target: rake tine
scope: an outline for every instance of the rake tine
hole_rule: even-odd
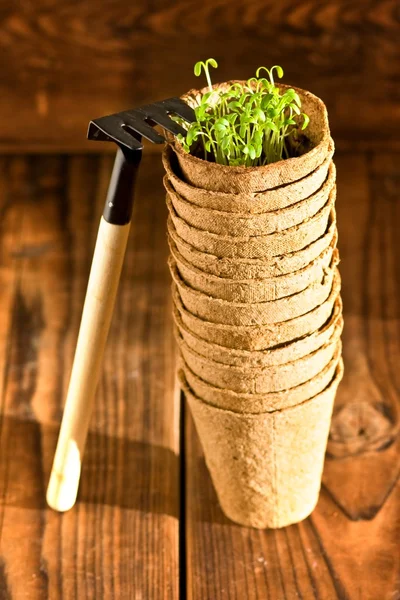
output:
[[[165,109],[154,105],[149,107],[149,110],[139,109],[140,113],[141,111],[145,117],[150,119],[161,126],[166,130],[175,135],[181,134],[185,136],[187,132],[186,129],[174,121],[165,113]]]
[[[161,106],[170,113],[174,113],[190,123],[194,122],[196,119],[194,109],[187,104],[182,100],[178,98],[173,97],[156,103],[155,104]]]
[[[123,128],[131,129],[135,132],[152,142],[158,144],[165,143],[165,138],[154,130],[152,126],[147,123],[141,118],[139,118],[137,110],[131,112],[127,111],[120,114],[122,119],[124,120],[124,124]]]
[[[124,121],[112,115],[93,120],[89,124],[87,136],[89,140],[109,141],[113,141],[120,145],[122,145],[129,150],[139,150],[143,149],[142,143],[132,134],[127,131],[123,128]]]

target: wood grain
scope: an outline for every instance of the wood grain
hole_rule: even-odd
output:
[[[398,365],[400,358],[399,328],[400,314],[398,299],[400,293],[398,227],[400,214],[398,155],[354,155],[338,155],[336,160],[338,172],[338,214],[345,324],[344,337],[345,378],[340,387],[335,407],[319,505],[310,518],[298,525],[275,531],[259,531],[242,528],[228,521],[221,512],[205,463],[191,416],[185,407],[185,432],[187,597],[192,600],[215,599],[279,600],[296,598],[324,600],[387,600],[400,597],[399,569],[400,565],[400,487],[399,482],[400,460],[399,419],[400,393]]]
[[[45,508],[45,491],[51,466],[69,376],[96,233],[112,162],[107,158],[77,156],[12,158],[0,160],[1,246],[1,288],[0,349],[1,353],[0,518],[1,551],[0,598],[80,598],[158,598],[175,600],[178,596],[179,432],[179,399],[175,387],[169,282],[166,264],[165,214],[161,189],[161,164],[144,161],[133,221],[133,227],[98,392],[83,467],[82,482],[76,507],[63,516]]]
[[[60,422],[96,233],[112,161],[108,156],[42,156],[0,157],[0,366],[1,403],[0,440],[0,599],[89,599],[106,598],[218,600],[312,600],[392,600],[400,597],[399,564],[400,519],[399,448],[399,266],[398,222],[400,216],[398,154],[338,154],[338,214],[345,314],[344,353],[346,370],[336,403],[320,500],[315,513],[303,523],[276,532],[244,529],[228,521],[220,510],[189,412],[185,409],[183,455],[179,456],[180,419],[179,394],[175,385],[170,296],[166,260],[165,212],[160,158],[148,157],[143,161],[130,241],[84,462],[78,505],[63,516],[45,508],[45,493]],[[180,480],[180,461],[185,463]]]
[[[324,482],[336,500],[352,519],[373,518],[381,509],[391,492],[400,472],[399,398],[400,380],[397,368],[400,346],[399,328],[400,314],[398,299],[400,291],[398,264],[400,257],[400,247],[396,240],[400,207],[398,188],[399,181],[398,156],[383,154],[354,157],[343,162],[339,193],[338,213],[343,275],[350,283],[343,289],[346,323],[344,334],[344,360],[348,367],[336,405],[328,449],[329,457]],[[354,479],[362,481],[362,485],[354,487]]]
[[[0,11],[0,52],[2,67],[0,74],[0,149],[10,151],[80,150],[101,151],[99,145],[85,142],[87,123],[93,118],[185,92],[197,84],[193,69],[194,62],[212,55],[221,63],[215,81],[250,77],[261,64],[282,64],[287,82],[309,89],[324,99],[329,109],[334,139],[339,146],[378,147],[399,146],[399,38],[400,23],[396,0],[310,0],[292,1],[256,0],[245,3],[240,0],[203,1],[187,0],[127,3],[123,0],[88,0],[84,2],[47,0],[36,2],[2,0]]]

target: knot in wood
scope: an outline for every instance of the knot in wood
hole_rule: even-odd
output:
[[[328,445],[328,455],[337,458],[341,458],[366,452],[383,450],[393,443],[398,431],[398,419],[391,407],[381,402],[374,403],[362,402],[351,402],[340,408],[333,415]]]

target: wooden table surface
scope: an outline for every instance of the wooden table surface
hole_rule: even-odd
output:
[[[147,156],[142,163],[132,231],[85,456],[78,504],[67,514],[57,514],[46,508],[45,494],[66,391],[94,243],[112,161],[111,157],[77,155],[9,157],[0,158],[0,282],[1,298],[0,331],[1,406],[0,469],[0,599],[105,599],[282,600],[302,599],[399,600],[400,507],[399,464],[400,323],[400,183],[397,154],[350,153],[338,155],[338,211],[345,320],[344,343],[345,377],[338,393],[319,504],[312,516],[302,523],[277,531],[250,530],[227,521],[220,509],[205,464],[193,422],[176,385],[169,274],[167,270],[166,215],[162,185],[162,168],[159,156]]]

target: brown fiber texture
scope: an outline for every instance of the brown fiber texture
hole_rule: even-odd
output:
[[[169,266],[173,280],[172,289],[175,332],[179,348],[179,378],[191,410],[221,506],[227,516],[238,523],[255,527],[283,527],[302,520],[311,513],[317,502],[334,397],[343,372],[341,335],[343,327],[335,205],[336,195],[336,170],[332,160],[334,145],[330,135],[325,106],[318,98],[302,90],[297,90],[302,99],[303,109],[310,117],[307,152],[299,156],[261,167],[225,167],[185,153],[177,140],[170,135],[163,155],[168,222]],[[190,103],[204,91],[192,90],[185,98]]]
[[[328,342],[334,334],[334,330],[339,329],[339,336],[343,330],[342,303],[339,295],[335,304],[333,312],[328,321],[318,330],[299,339],[265,350],[259,350],[251,351],[240,349],[226,348],[199,337],[185,325],[177,308],[174,305],[173,315],[176,326],[181,336],[190,349],[205,358],[227,365],[245,368],[250,367],[258,367],[275,366],[294,361],[316,351]]]
[[[171,255],[175,261],[180,277],[190,287],[209,296],[232,302],[247,303],[252,303],[270,301],[298,293],[317,281],[321,281],[332,263],[338,263],[338,253],[332,245],[323,251],[319,257],[300,270],[288,274],[270,278],[256,278],[241,280],[222,278],[210,275],[193,266],[181,255],[174,242],[170,240]]]
[[[230,348],[249,350],[263,350],[286,343],[310,334],[323,327],[331,315],[335,303],[339,295],[341,285],[339,272],[336,271],[331,291],[327,299],[315,308],[300,316],[287,321],[265,325],[257,325],[243,326],[219,324],[199,318],[185,308],[175,286],[173,286],[173,301],[179,312],[183,322],[188,329],[199,337],[213,343]]]
[[[328,153],[323,163],[308,175],[301,179],[285,185],[259,193],[250,193],[246,194],[217,192],[195,187],[185,182],[181,177],[175,153],[168,144],[164,149],[162,157],[168,180],[176,192],[185,200],[199,207],[233,213],[244,213],[252,215],[283,209],[299,202],[313,195],[325,182],[334,151],[334,146],[331,138]]]
[[[169,137],[173,150],[176,154],[184,180],[195,187],[215,191],[230,193],[254,193],[261,192],[297,181],[307,176],[318,168],[326,159],[330,151],[330,133],[327,112],[324,103],[314,95],[304,90],[294,88],[300,96],[302,103],[302,109],[310,118],[310,123],[306,131],[312,148],[303,155],[260,167],[236,167],[220,165],[193,156],[184,151],[179,141],[174,136]],[[188,103],[195,107],[208,88],[202,90],[192,90],[181,97]],[[214,89],[226,90],[231,82],[213,85]],[[291,87],[283,84],[276,84],[283,91]]]
[[[334,262],[324,275],[321,280],[308,286],[305,290],[289,296],[268,302],[259,302],[250,304],[230,302],[212,297],[192,289],[183,282],[177,270],[175,261],[170,257],[169,262],[171,274],[185,308],[193,314],[205,320],[220,324],[239,326],[248,326],[280,323],[304,315],[323,303],[328,298],[332,288],[333,277],[338,272]]]
[[[164,177],[164,185],[169,199],[177,215],[193,227],[219,235],[226,236],[253,236],[270,234],[285,230],[300,224],[317,214],[326,204],[336,181],[336,175],[334,163],[332,162],[326,179],[320,188],[312,195],[287,208],[253,215],[247,212],[239,213],[225,212],[213,209],[199,207],[185,200],[174,190],[167,177]]]
[[[292,362],[272,366],[260,367],[242,367],[226,365],[201,356],[189,348],[181,337],[178,341],[181,355],[185,363],[193,373],[207,383],[219,388],[245,394],[264,394],[281,391],[297,386],[316,376],[330,363],[337,349],[341,344],[337,341],[341,331],[337,328],[329,342],[310,354]]]
[[[335,394],[343,369],[340,362],[333,381],[323,392],[301,404],[280,411],[258,414],[237,413],[212,407],[193,395],[180,371],[181,384],[192,413],[208,467],[222,508],[227,517],[240,524],[258,528],[280,528],[300,521],[310,515],[318,500],[325,452]]]
[[[275,411],[297,405],[313,397],[323,391],[331,382],[340,359],[341,348],[339,344],[331,361],[314,377],[297,386],[276,392],[270,392],[262,394],[238,393],[231,390],[213,386],[203,380],[190,370],[187,364],[181,359],[180,364],[190,389],[199,398],[210,405],[235,412],[256,414]]]
[[[294,272],[303,268],[318,257],[323,251],[331,245],[334,240],[334,247],[337,242],[336,215],[334,209],[332,209],[327,229],[320,238],[298,251],[263,259],[229,258],[221,258],[207,252],[201,252],[185,241],[178,235],[171,219],[168,219],[167,226],[170,243],[175,245],[182,256],[193,266],[211,275],[225,278],[238,279],[259,279],[278,276]]]
[[[193,227],[178,216],[168,196],[166,200],[169,212],[173,223],[178,235],[184,240],[202,252],[207,252],[222,258],[267,258],[301,250],[325,234],[328,224],[330,214],[336,198],[336,185],[331,190],[327,203],[314,216],[293,227],[274,233],[263,235],[238,237],[240,236],[219,235]]]

